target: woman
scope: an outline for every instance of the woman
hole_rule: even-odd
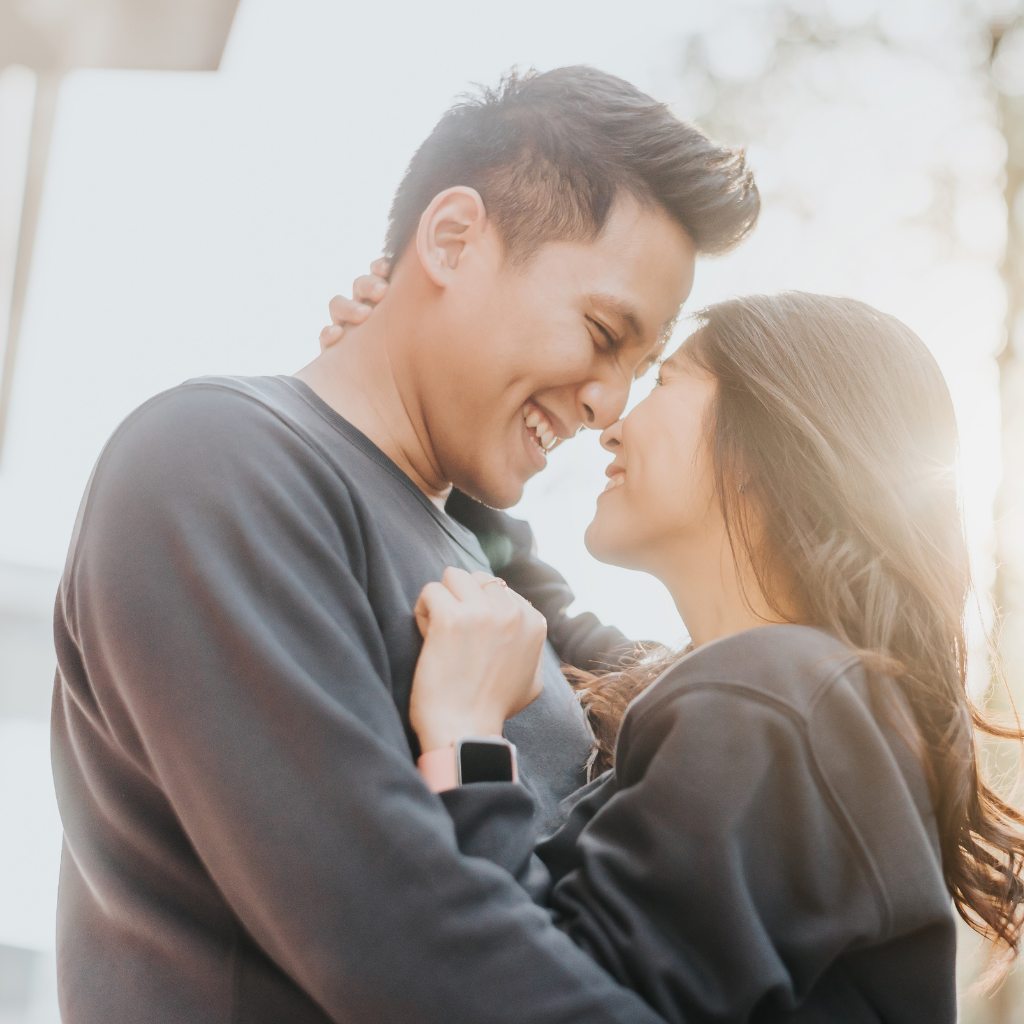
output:
[[[955,931],[951,903],[974,928],[1016,953],[1024,914],[1024,819],[991,790],[980,774],[974,729],[1020,740],[1020,732],[988,725],[967,695],[964,613],[971,582],[954,472],[957,438],[952,405],[938,366],[921,341],[901,323],[852,300],[792,294],[727,301],[703,311],[697,332],[662,367],[657,389],[601,438],[614,458],[586,540],[601,560],[652,573],[668,586],[693,641],[689,654],[586,680],[585,693],[602,759],[614,767],[570,799],[565,826],[533,851],[526,790],[512,783],[466,785],[442,791],[465,853],[488,857],[507,868],[552,909],[559,926],[623,983],[637,990],[669,1021],[955,1021]],[[453,572],[425,589],[417,611],[425,639],[411,707],[427,765],[451,757],[452,743],[493,732],[535,693],[534,670],[542,634],[534,614],[494,580]]]

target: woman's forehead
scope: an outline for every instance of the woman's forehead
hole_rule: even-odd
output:
[[[661,369],[667,369],[671,371],[681,371],[692,367],[687,350],[689,339],[685,339],[683,343],[676,348],[661,364]]]

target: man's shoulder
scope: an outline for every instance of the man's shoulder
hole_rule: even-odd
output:
[[[102,450],[85,490],[72,536],[66,571],[72,571],[85,557],[111,566],[117,558],[141,561],[157,552],[204,551],[207,557],[219,557],[226,551],[253,550],[261,544],[284,544],[299,538],[327,538],[357,552],[363,535],[359,490],[288,407],[285,379],[224,377],[194,379],[151,398],[124,420]]]
[[[205,400],[213,404],[221,403],[234,405],[245,404],[257,409],[261,408],[285,415],[299,415],[308,407],[299,390],[302,386],[292,377],[286,375],[262,376],[209,375],[190,379],[156,397],[164,398]]]
[[[208,376],[191,379],[150,398],[131,413],[114,433],[115,438],[142,429],[152,423],[159,423],[162,428],[170,430],[169,437],[193,431],[197,416],[206,428],[222,429],[232,433],[255,427],[289,429],[288,418],[294,418],[297,407],[294,393],[283,377],[252,377]]]
[[[316,456],[317,442],[308,425],[317,419],[285,377],[211,377],[195,378],[150,398],[130,414],[115,431],[105,447],[100,463],[151,468],[197,470],[206,463],[220,464],[230,460],[240,469],[245,466],[272,468],[285,451],[301,457]]]
[[[115,508],[135,507],[148,503],[169,508],[240,507],[291,494],[294,501],[305,491],[323,492],[325,484],[334,492],[347,491],[345,477],[326,453],[324,443],[310,426],[315,417],[303,416],[304,402],[284,378],[205,377],[193,379],[150,398],[127,417],[114,432],[101,453],[86,492],[84,506],[100,501]]]

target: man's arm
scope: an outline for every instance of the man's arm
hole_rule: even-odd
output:
[[[62,595],[64,614],[87,669],[99,708],[117,706],[119,757],[131,758],[163,790],[197,855],[240,921],[264,951],[336,1021],[510,1022],[659,1021],[636,995],[618,986],[549,922],[508,875],[483,860],[461,857],[444,805],[419,780],[389,688],[385,643],[367,596],[368,570],[355,511],[327,507],[322,492],[337,482],[307,470],[315,454],[264,408],[233,392],[198,385],[158,398],[129,420],[108,446],[93,476]]]

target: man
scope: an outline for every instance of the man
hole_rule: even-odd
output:
[[[57,921],[62,1014],[67,1022],[653,1021],[637,996],[616,986],[496,868],[458,854],[450,818],[416,773],[407,697],[420,645],[412,610],[420,589],[450,564],[487,569],[479,543],[443,510],[451,485],[493,507],[510,506],[557,439],[619,418],[633,377],[654,359],[690,287],[696,253],[724,251],[751,230],[759,204],[741,155],[716,146],[628,84],[589,69],[574,68],[516,80],[448,112],[414,158],[394,202],[386,247],[395,271],[375,315],[293,378],[207,378],[155,397],[122,424],[101,455],[83,502],[59,595],[55,631],[59,664],[53,711],[53,770],[66,833]],[[506,729],[519,748],[522,777],[546,815],[577,783],[589,738],[550,651],[543,696]]]

